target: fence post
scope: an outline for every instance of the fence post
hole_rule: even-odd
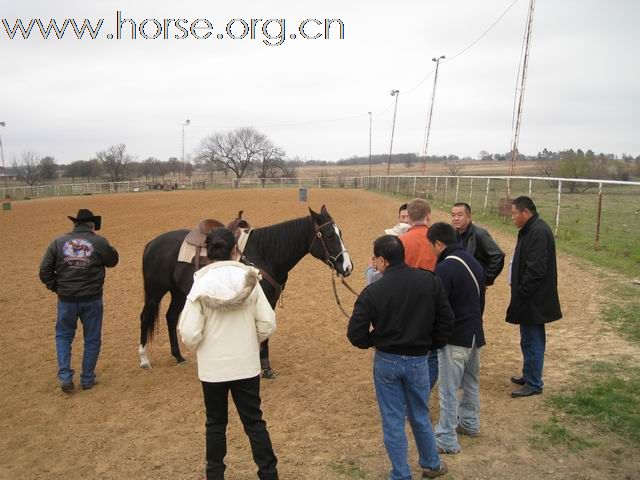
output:
[[[490,187],[490,178],[487,178],[486,190],[485,195],[483,213],[483,217],[486,213],[487,206],[488,202],[488,199]]]
[[[448,189],[449,177],[445,177],[445,188],[443,200],[443,206],[446,204],[447,198]]]
[[[557,205],[556,212],[555,225],[554,232],[554,236],[558,236],[557,235],[559,224],[560,215],[561,197],[562,181],[558,181],[558,186]]]
[[[458,202],[459,188],[460,181],[460,177],[457,177],[456,182],[456,191],[454,204]]]
[[[415,175],[414,178],[413,185],[412,198],[415,198],[416,186],[417,178]]]
[[[529,186],[528,191],[528,195],[531,199],[532,191],[532,179],[529,179]]]
[[[396,177],[397,182],[396,183],[396,189],[395,193],[398,194],[400,191],[400,176]]]
[[[598,199],[596,215],[596,222],[595,245],[595,251],[600,251],[600,236],[601,220],[602,202],[603,184],[599,182],[598,193]]]
[[[472,200],[473,186],[473,178],[471,178],[470,181],[470,187],[469,202],[468,202],[470,206],[472,204]]]

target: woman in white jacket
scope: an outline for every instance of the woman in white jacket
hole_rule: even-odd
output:
[[[224,480],[226,445],[226,428],[228,421],[228,395],[230,391],[251,446],[254,460],[258,467],[258,478],[262,480],[273,480],[278,478],[276,458],[261,410],[259,344],[273,333],[276,327],[275,316],[258,282],[258,272],[253,268],[232,260],[238,256],[233,233],[226,228],[216,228],[207,235],[207,256],[214,262],[195,273],[194,282],[179,320],[178,330],[185,345],[197,354],[198,374],[202,383],[206,413],[206,472],[208,480]]]

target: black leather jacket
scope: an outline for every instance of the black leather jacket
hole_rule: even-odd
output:
[[[57,238],[49,245],[41,262],[39,274],[40,280],[63,301],[84,301],[101,298],[105,276],[105,267],[114,267],[118,262],[119,258],[118,253],[109,243],[107,239],[93,232],[90,227],[83,224],[77,224],[71,232]]]
[[[441,280],[431,272],[408,267],[405,263],[388,266],[379,280],[367,286],[360,294],[356,301],[348,327],[347,337],[354,346],[364,349],[374,347],[386,353],[413,356],[426,355],[430,350],[445,346],[454,328],[454,315],[446,296]]]
[[[471,222],[464,234],[458,234],[459,241],[466,251],[472,255],[483,266],[485,273],[487,286],[492,285],[503,269],[505,254],[491,237],[487,230],[472,223]]]

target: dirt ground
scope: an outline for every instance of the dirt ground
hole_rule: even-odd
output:
[[[214,217],[228,222],[240,208],[255,227],[307,215],[307,204],[298,201],[296,189],[276,191],[182,191],[45,199],[13,203],[13,211],[0,212],[0,320],[3,332],[0,338],[0,479],[202,479],[204,470],[204,414],[194,355],[185,350],[188,363],[177,366],[169,352],[165,321],[151,349],[152,370],[138,368],[139,315],[142,305],[141,257],[145,243],[166,230],[193,226],[201,218]],[[388,469],[371,378],[371,352],[352,348],[345,337],[346,323],[334,301],[327,267],[308,256],[291,273],[284,297],[284,308],[277,308],[278,330],[271,342],[271,360],[279,378],[262,383],[263,405],[283,479],[384,479]],[[482,350],[482,435],[476,439],[461,438],[463,453],[446,459],[453,479],[516,479],[543,476],[550,479],[640,479],[640,455],[622,439],[593,431],[599,446],[576,454],[561,448],[541,451],[532,447],[535,436],[532,425],[549,417],[548,396],[570,386],[583,362],[612,359],[624,355],[640,360],[638,350],[625,342],[598,319],[604,302],[604,280],[598,271],[565,256],[560,256],[560,295],[565,318],[549,326],[544,396],[511,400],[509,376],[518,373],[521,361],[517,328],[503,322],[509,292],[504,273],[489,291],[485,321],[488,345]],[[107,274],[102,351],[97,371],[100,384],[90,391],[64,395],[57,385],[54,341],[55,297],[37,281],[38,264],[49,241],[72,226],[66,218],[84,206],[103,216],[103,233],[120,252],[122,262]],[[362,289],[364,266],[371,253],[372,240],[395,223],[397,201],[366,192],[311,189],[308,204],[317,210],[324,202],[340,227],[357,268],[350,283]],[[233,410],[228,431],[227,479],[256,479],[248,442]],[[495,238],[509,255],[513,250],[515,236],[495,233]],[[79,376],[82,345],[79,337],[74,344],[74,366]],[[350,311],[354,297],[344,289],[339,294]],[[432,395],[433,417],[438,417],[436,395]],[[418,464],[414,447],[410,448],[411,464]],[[434,219],[447,220],[442,211]]]

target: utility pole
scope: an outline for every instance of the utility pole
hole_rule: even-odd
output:
[[[390,174],[390,165],[391,161],[392,151],[394,136],[396,117],[397,111],[397,107],[399,95],[399,90],[391,90],[390,95],[396,97],[392,127],[389,156],[388,160],[387,179],[388,183],[388,178]]]
[[[369,117],[370,121],[369,142],[369,175],[371,178],[372,172],[372,112],[368,112]]]
[[[182,163],[182,169],[181,167],[182,175],[182,179],[184,179],[185,173],[185,127],[189,125],[191,123],[189,119],[185,119],[185,123],[181,124],[182,128],[182,159],[181,157]]]
[[[512,123],[512,139],[511,158],[508,175],[510,177],[515,175],[518,152],[518,144],[521,125],[525,88],[532,31],[532,26],[535,0],[530,0],[529,8],[526,25],[522,56],[518,71],[518,79],[516,87],[517,107],[514,99],[514,120]],[[511,183],[508,179],[507,196],[510,196],[511,190]]]
[[[4,155],[3,146],[1,136],[0,137],[0,154],[2,161],[2,165],[4,178],[5,188],[5,196],[7,191],[8,186],[8,182],[7,171],[6,171]],[[1,123],[0,121],[0,127],[4,127],[6,126],[6,122],[2,121]]]
[[[421,172],[423,176],[426,171],[426,163],[429,139],[432,119],[435,96],[438,74],[440,60],[445,59],[444,55],[439,56],[441,57],[436,58],[432,58],[432,61],[436,62],[436,66],[433,85],[432,94],[428,115],[427,124],[425,134],[425,139],[424,143],[422,167]]]

